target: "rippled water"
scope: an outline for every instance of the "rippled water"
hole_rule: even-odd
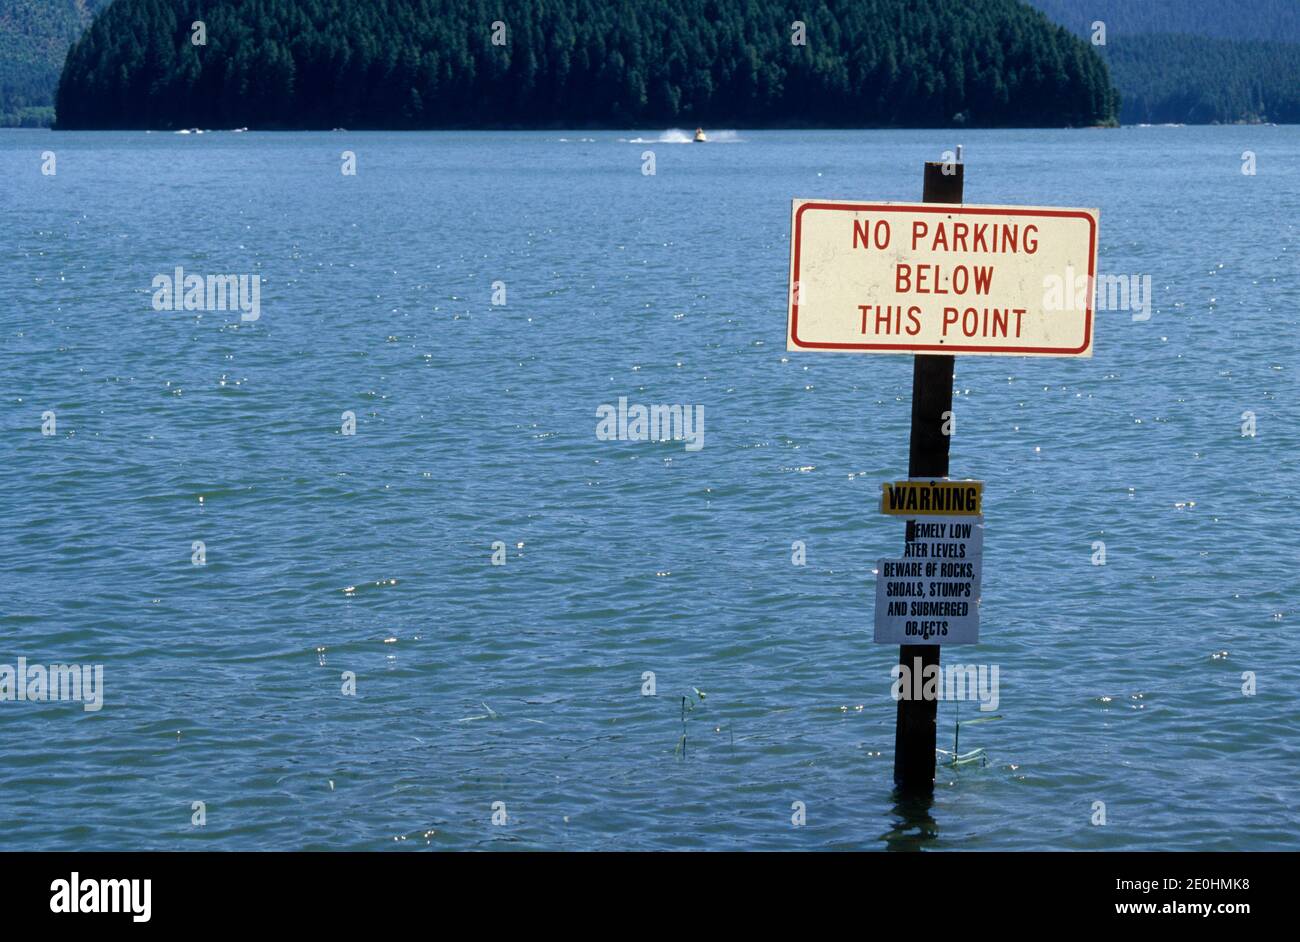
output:
[[[939,848],[1300,848],[1300,691],[1296,514],[1300,128],[1229,127],[964,133],[969,202],[1100,207],[1102,271],[1152,276],[1152,318],[1102,312],[1093,360],[959,358],[952,473],[987,481],[982,643],[943,657],[1000,666],[1000,721],[963,730],[961,748],[986,747],[989,766],[941,769],[933,807],[904,810],[891,799],[894,648],[871,644],[873,564],[901,548],[902,525],[877,514],[878,483],[906,472],[911,358],[784,351],[790,198],[919,199],[922,164],[958,142],[950,132],[736,132],[714,147],[678,146],[679,133],[0,134],[4,227],[1,247],[0,662],[104,664],[104,706],[0,701],[0,843],[7,848]],[[262,316],[153,310],[151,280],[180,266],[197,273],[260,273]],[[704,405],[705,447],[597,440],[595,408],[619,400]],[[953,704],[940,705],[940,746],[951,747]],[[356,153],[357,176],[340,174],[341,151]],[[1258,695],[1242,695],[1242,672],[1256,671]],[[1256,413],[1257,436],[1241,436],[1242,412]],[[807,543],[807,566],[791,565],[794,540]],[[356,436],[339,434],[344,410],[356,413]],[[490,565],[495,540],[509,547],[506,566]],[[806,803],[807,826],[791,827],[794,801]],[[44,150],[55,151],[57,175],[40,174]],[[193,541],[205,541],[207,565],[191,565]],[[1257,175],[1241,173],[1244,150],[1257,153]],[[641,696],[644,672],[654,671],[657,697]],[[356,672],[356,696],[342,695],[343,671]],[[1092,825],[1094,801],[1106,802],[1107,825]]]

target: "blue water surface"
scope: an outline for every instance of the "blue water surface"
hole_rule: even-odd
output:
[[[1297,517],[1300,128],[1259,126],[1050,131],[730,132],[701,147],[679,132],[161,134],[0,131],[0,574],[0,664],[103,664],[104,707],[0,700],[0,845],[7,849],[878,849],[1300,849],[1300,698]],[[1099,207],[1101,271],[1151,277],[1150,319],[1101,311],[1092,359],[962,357],[957,364],[952,474],[987,482],[981,644],[944,648],[944,660],[999,666],[1001,720],[962,729],[961,749],[985,748],[989,764],[941,769],[931,807],[900,806],[892,794],[894,648],[871,643],[874,565],[902,548],[902,525],[877,513],[879,482],[906,474],[912,358],[785,351],[791,197],[919,200],[923,163],[963,143],[968,202]],[[155,311],[152,280],[179,267],[193,273],[257,273],[263,280],[256,322],[231,311]],[[597,407],[628,401],[704,406],[705,446],[597,439]],[[957,705],[941,704],[939,741],[950,749]]]

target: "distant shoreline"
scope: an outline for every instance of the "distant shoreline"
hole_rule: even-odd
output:
[[[944,131],[948,132],[983,131],[1072,130],[1083,131],[1131,129],[1162,127],[1277,127],[1298,126],[1295,122],[1243,122],[1105,124],[1081,126],[1036,125],[976,126],[725,126],[726,130],[741,132],[796,131]],[[556,132],[589,133],[627,132],[632,133],[662,133],[673,128],[639,128],[628,126],[558,126],[494,127],[467,126],[463,127],[411,128],[377,127],[343,128],[239,128],[240,133],[401,133],[405,134],[462,132],[495,133]],[[52,131],[62,133],[142,133],[175,134],[195,128],[154,128],[132,127],[100,128],[64,128],[48,125],[36,126],[0,126],[0,131]],[[198,128],[204,133],[234,133],[237,129],[231,128]],[[722,125],[703,125],[706,131]]]

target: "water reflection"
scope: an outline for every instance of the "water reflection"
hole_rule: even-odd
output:
[[[935,800],[933,793],[907,794],[895,790],[892,796],[895,802],[891,810],[894,819],[890,829],[883,837],[888,851],[913,851],[922,850],[937,842],[939,835],[939,825],[930,813]]]

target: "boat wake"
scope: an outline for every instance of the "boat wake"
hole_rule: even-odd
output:
[[[683,144],[694,142],[693,134],[685,130],[673,128],[664,131],[656,137],[637,137],[629,139],[620,139],[621,142],[640,144],[654,143]],[[743,142],[736,131],[732,130],[707,132],[707,142],[712,143],[736,143]]]

